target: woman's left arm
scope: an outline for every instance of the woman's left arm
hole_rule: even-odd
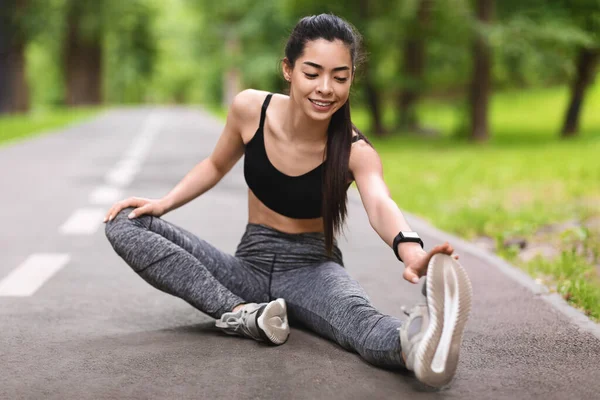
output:
[[[363,141],[358,141],[353,144],[349,162],[349,166],[357,186],[371,225],[378,235],[392,248],[394,239],[400,231],[408,231],[412,230],[397,205],[391,197],[389,190],[383,178],[383,167],[379,156],[373,147]],[[454,253],[452,247],[447,243],[435,247],[428,253],[424,251],[418,243],[407,242],[398,244],[398,252],[406,267],[404,274],[404,279],[417,284],[418,278],[425,275],[429,259],[433,254],[441,252],[448,254]]]

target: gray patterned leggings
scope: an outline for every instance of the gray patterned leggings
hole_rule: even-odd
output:
[[[134,219],[126,218],[132,208],[123,210],[110,222],[106,223],[106,236],[119,256],[145,280],[158,289],[182,299],[209,316],[217,319],[240,303],[251,302],[265,302],[282,297],[287,302],[290,324],[300,323],[320,335],[337,343],[349,351],[357,352],[367,361],[377,366],[391,369],[404,368],[398,331],[401,321],[395,317],[384,315],[373,307],[361,286],[349,276],[343,266],[342,255],[338,247],[334,247],[333,257],[324,255],[324,235],[317,233],[287,234],[263,225],[248,224],[234,256],[225,253],[187,231],[160,218],[145,216]]]

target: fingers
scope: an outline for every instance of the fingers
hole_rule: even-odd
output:
[[[143,215],[148,212],[149,207],[146,204],[145,206],[139,207],[135,209],[131,212],[128,214],[128,218],[131,219],[136,218]]]
[[[103,220],[105,223],[112,220],[116,214],[120,211],[119,207],[117,205],[113,205],[108,211],[105,216]]]
[[[453,247],[447,242],[443,244],[435,246],[430,252],[430,255],[435,255],[433,254],[441,253],[449,255],[451,255],[454,251]]]
[[[409,282],[416,284],[419,282],[419,277],[415,271],[410,268],[405,268],[405,269],[403,273],[403,278]]]
[[[128,207],[137,207],[140,205],[142,199],[132,197],[118,202],[113,205],[109,210],[105,216],[103,222],[108,222],[115,218],[118,213],[122,210]]]

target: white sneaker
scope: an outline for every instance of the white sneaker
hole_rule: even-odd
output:
[[[288,322],[286,305],[284,299],[280,298],[268,303],[250,303],[243,305],[240,309],[235,312],[224,313],[219,320],[216,321],[216,326],[228,334],[249,337],[258,341],[264,341],[271,344],[280,345],[286,342],[289,336],[290,330]]]
[[[441,387],[451,382],[456,372],[463,332],[469,316],[471,308],[472,287],[466,272],[456,259],[444,254],[436,254],[431,259],[428,267],[426,293],[426,304],[417,304],[409,314],[409,318],[399,329],[402,349],[406,357],[406,368],[414,371],[416,376],[421,382],[434,387]]]

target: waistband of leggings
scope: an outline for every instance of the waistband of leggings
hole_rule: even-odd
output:
[[[321,232],[287,233],[265,225],[259,224],[248,223],[237,250],[237,254],[249,254],[257,252],[275,254],[279,257],[301,257],[313,261],[321,261],[332,260],[342,264],[342,254],[335,239],[331,257],[326,255],[325,246],[325,235]]]

